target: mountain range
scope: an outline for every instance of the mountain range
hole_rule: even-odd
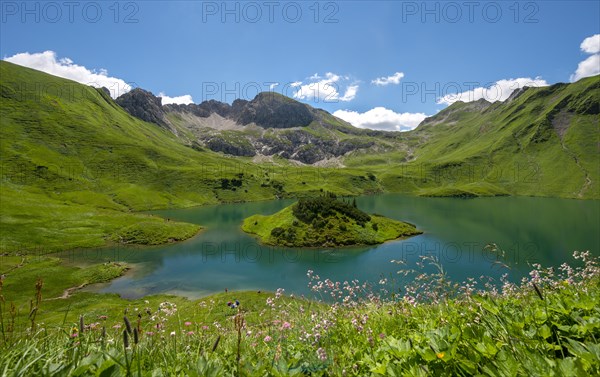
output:
[[[171,104],[162,106],[160,98],[147,91],[137,88],[117,98],[116,102],[130,114],[142,120],[156,124],[172,132],[184,142],[198,149],[203,147],[213,151],[235,156],[256,157],[280,157],[303,164],[334,163],[336,159],[359,149],[368,149],[375,146],[384,147],[389,145],[381,142],[389,133],[370,130],[358,129],[323,110],[314,108],[274,92],[262,92],[250,101],[239,99],[230,104],[212,100],[197,104],[179,105]]]

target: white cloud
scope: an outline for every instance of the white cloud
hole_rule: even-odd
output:
[[[359,86],[357,85],[351,85],[347,87],[345,92],[343,96],[339,98],[341,99],[340,100],[345,102],[353,100],[356,96]]]
[[[269,89],[272,91],[275,87],[279,85],[279,83],[272,83],[269,85]]]
[[[346,76],[340,76],[329,71],[324,78],[316,74],[310,77],[311,82],[305,84],[301,82],[295,82],[290,85],[292,87],[298,87],[298,89],[293,95],[294,98],[300,99],[311,100],[315,102],[336,102],[341,101],[345,102],[353,100],[356,97],[359,87],[356,83],[348,84],[342,84],[350,79]],[[345,85],[344,95],[340,95],[340,87]]]
[[[392,76],[376,78],[370,82],[378,86],[386,86],[390,84],[398,85],[403,77],[404,77],[404,73],[400,72],[395,72]]]
[[[571,75],[570,79],[571,83],[577,81],[582,78],[593,76],[600,74],[600,33],[587,38],[581,43],[580,48],[584,53],[593,54],[578,64],[578,67],[575,73]]]
[[[407,131],[415,128],[428,116],[423,113],[397,113],[389,109],[382,107],[376,107],[363,113],[359,113],[355,111],[343,110],[337,110],[332,114],[348,122],[356,127],[390,131]]]
[[[593,54],[600,53],[600,34],[596,34],[587,38],[582,42],[580,46],[581,50],[589,54]]]
[[[571,82],[575,82],[582,78],[593,76],[600,74],[600,54],[594,54],[578,64],[578,67],[576,71],[571,77]]]
[[[104,87],[108,88],[113,99],[131,90],[133,87],[121,79],[109,76],[105,69],[95,70],[91,70],[83,66],[78,65],[68,58],[57,59],[55,51],[46,51],[41,53],[20,53],[4,59],[6,61],[45,72],[60,77],[73,80],[80,83],[97,87]]]
[[[158,96],[159,97],[161,97],[162,101],[162,105],[173,104],[190,104],[194,103],[194,102],[191,95],[185,95],[174,97],[170,97],[161,92],[160,92]]]
[[[471,102],[476,101],[482,98],[490,102],[501,101],[505,101],[513,91],[522,88],[526,86],[531,87],[535,87],[548,86],[549,84],[539,76],[534,79],[532,78],[526,78],[506,79],[500,80],[486,87],[477,87],[460,93],[448,94],[437,99],[436,103],[450,105],[458,101],[467,102]]]

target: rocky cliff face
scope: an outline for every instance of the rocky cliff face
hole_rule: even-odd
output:
[[[131,115],[147,122],[153,123],[170,130],[174,132],[176,131],[166,119],[162,104],[161,98],[155,96],[150,92],[139,88],[135,88],[129,92],[117,97],[116,102],[127,111]]]
[[[235,100],[232,105],[213,100],[206,101],[199,104],[177,105],[172,104],[164,106],[164,112],[189,113],[202,118],[207,118],[212,114],[217,114],[224,118],[232,120],[241,125],[255,124],[264,128],[281,128],[304,127],[308,125],[317,118],[308,106],[299,102],[278,94],[270,92],[260,93],[251,101],[239,99]]]
[[[236,118],[237,122],[244,125],[252,123],[264,128],[281,128],[304,127],[308,126],[312,121],[316,120],[316,116],[311,112],[308,106],[285,96],[271,92],[260,93],[251,101],[245,104]]]

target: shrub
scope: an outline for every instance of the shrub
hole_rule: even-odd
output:
[[[276,227],[271,230],[271,236],[278,238],[284,234],[285,232],[285,230],[281,227]]]
[[[292,208],[294,216],[307,224],[312,222],[319,216],[323,218],[334,216],[336,212],[354,220],[358,223],[365,223],[371,220],[370,216],[352,205],[338,200],[334,194],[326,193],[327,194],[314,198],[301,198],[296,205]]]

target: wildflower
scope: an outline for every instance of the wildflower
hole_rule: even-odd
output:
[[[183,324],[186,326],[191,326],[192,324],[192,322],[188,321],[187,321]]]
[[[121,327],[121,325],[119,324],[115,324],[115,325],[111,327],[115,329],[120,329]]]
[[[380,339],[384,339],[385,338],[385,334],[384,333],[380,333],[379,336]]]
[[[289,329],[291,328],[291,324],[288,322],[284,322],[282,325],[282,329]]]
[[[176,334],[175,330],[174,332],[173,330],[170,334],[171,337],[174,337]]]
[[[124,321],[126,328],[127,331],[130,335],[132,332],[132,328],[129,320],[126,315],[125,317],[124,315]]]
[[[186,334],[189,336],[194,335],[194,331],[188,331]]]
[[[202,330],[206,330],[205,331],[209,329],[209,327],[205,325],[203,325],[202,328]]]
[[[154,334],[155,333],[151,331],[147,331],[146,334],[148,336],[153,336]]]
[[[271,341],[272,339],[272,337],[268,335],[266,337],[265,335],[264,342],[268,342],[267,343]]]
[[[102,320],[107,320],[108,317],[105,315],[101,315],[97,317],[99,318],[97,319]]]
[[[439,352],[441,353],[437,353],[436,355],[438,359],[442,359],[445,355],[445,353],[443,352]]]
[[[323,348],[319,348],[316,352],[317,353],[317,357],[322,361],[326,361],[327,360],[327,356],[326,352]]]

